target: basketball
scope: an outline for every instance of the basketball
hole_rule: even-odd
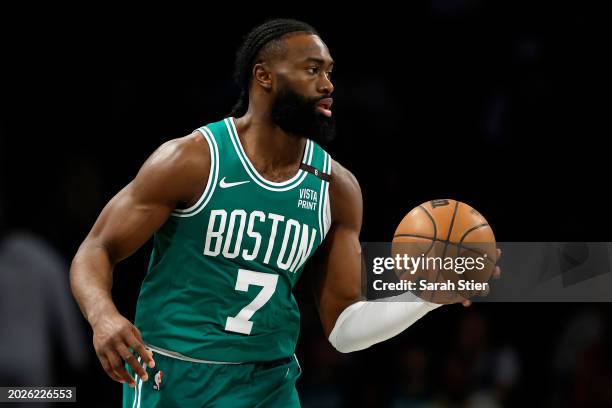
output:
[[[392,250],[394,257],[409,257],[414,260],[413,267],[407,269],[395,269],[398,279],[412,281],[417,289],[414,293],[425,300],[437,303],[455,303],[469,298],[481,292],[484,284],[489,281],[494,271],[497,257],[495,236],[491,227],[485,218],[477,211],[467,204],[450,199],[439,199],[426,202],[416,207],[407,214],[398,225],[393,237]]]

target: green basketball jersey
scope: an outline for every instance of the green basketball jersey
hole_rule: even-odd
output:
[[[302,168],[289,181],[272,182],[263,178],[250,162],[239,140],[233,117],[198,128],[208,143],[211,156],[210,173],[205,190],[195,205],[186,209],[176,209],[154,236],[154,246],[138,300],[135,322],[147,344],[197,359],[231,362],[268,361],[290,356],[294,353],[300,327],[300,315],[292,290],[303,270],[305,264],[323,240],[330,226],[329,179],[320,174],[331,174],[331,157],[318,145],[308,139],[304,152]]]

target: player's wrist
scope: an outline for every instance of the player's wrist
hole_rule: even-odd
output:
[[[88,312],[87,316],[87,320],[92,328],[93,330],[103,320],[110,317],[120,314],[112,301],[106,301],[99,304],[94,308]]]

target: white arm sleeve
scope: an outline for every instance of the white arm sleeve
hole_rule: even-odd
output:
[[[359,301],[346,308],[339,316],[329,337],[329,341],[339,352],[346,353],[361,350],[388,339],[397,335],[406,329],[430,311],[442,305],[423,301],[408,291],[404,294],[375,301]]]

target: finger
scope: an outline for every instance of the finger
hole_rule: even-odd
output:
[[[155,365],[152,352],[146,348],[144,344],[134,338],[127,344],[131,344],[132,349],[141,357],[142,361],[146,364],[152,369]]]
[[[114,372],[109,361],[108,360],[105,355],[98,355],[98,357],[100,361],[103,368],[109,377],[115,381],[122,383],[125,383],[125,381],[118,377]]]
[[[142,380],[146,382],[148,379],[148,375],[144,367],[137,359],[135,355],[131,352],[129,350],[125,345],[122,344],[117,347],[117,351],[124,361],[127,362],[132,369],[135,374],[142,378]]]
[[[498,266],[496,266],[493,274],[493,278],[496,279],[500,279],[501,277],[501,268]]]
[[[108,352],[107,351],[106,356],[110,364],[111,368],[115,375],[125,382],[131,387],[135,387],[136,383],[135,379],[128,373],[124,366],[123,361],[115,351],[112,350]]]
[[[144,362],[151,368],[155,367],[155,362],[153,358],[153,354],[152,351],[148,350],[145,345],[139,330],[135,326],[132,331],[132,338],[126,339],[131,346],[141,357]]]
[[[502,253],[501,249],[497,248],[497,260],[499,260],[502,254]]]
[[[470,300],[467,299],[462,301],[462,305],[465,307],[469,307],[472,303],[471,300]]]

